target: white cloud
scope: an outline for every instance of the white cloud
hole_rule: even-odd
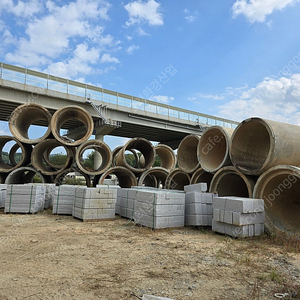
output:
[[[43,8],[43,6],[41,2],[37,0],[32,0],[24,2],[22,1],[18,1],[15,5],[13,0],[2,0],[1,3],[0,9],[0,13],[3,11],[13,14],[18,17],[24,18],[31,17],[36,14],[40,12]]]
[[[150,100],[155,101],[166,104],[170,104],[174,99],[174,97],[172,97],[161,95],[155,95],[157,96],[152,96]]]
[[[243,14],[251,23],[258,22],[265,22],[266,16],[272,14],[274,10],[283,10],[286,6],[294,4],[300,0],[238,0],[233,4],[232,9],[233,13],[233,17]]]
[[[197,13],[197,11],[192,14],[190,14],[188,9],[184,9],[184,14],[186,14],[185,19],[188,23],[194,22],[197,18],[198,11]]]
[[[146,2],[140,1],[142,0],[139,0],[131,2],[124,6],[129,15],[129,19],[126,23],[126,26],[129,26],[146,22],[150,25],[156,26],[163,25],[163,15],[159,12],[160,4],[154,0],[149,0]]]
[[[115,58],[117,57],[113,57],[109,54],[106,54],[106,53],[102,55],[100,62],[103,63],[118,63],[120,62],[119,59]]]
[[[131,41],[133,39],[132,36],[128,36],[128,34],[126,37],[128,41]]]
[[[247,90],[242,93],[239,98],[230,101],[223,105],[219,106],[218,114],[223,117],[239,121],[251,117],[256,116],[279,121],[300,125],[300,74],[295,74],[288,78],[284,77],[276,79],[270,78],[266,78],[255,87]]]
[[[139,49],[141,47],[134,45],[129,46],[126,50],[127,54],[132,54],[134,51]]]
[[[139,28],[138,26],[137,31],[138,36],[150,36],[150,34],[146,32],[140,27]]]

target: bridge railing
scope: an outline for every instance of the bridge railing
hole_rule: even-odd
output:
[[[36,87],[36,92],[38,95],[40,89],[47,89],[81,97],[85,99],[90,98],[90,99],[113,104],[117,106],[131,108],[138,110],[150,112],[156,114],[160,117],[165,116],[199,123],[199,125],[205,124],[210,125],[217,125],[231,128],[235,128],[238,124],[238,122],[192,111],[137,97],[135,97],[125,94],[78,82],[59,77],[7,64],[3,63],[0,63],[0,79],[7,80]]]

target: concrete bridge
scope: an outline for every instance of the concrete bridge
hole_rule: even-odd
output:
[[[92,115],[94,122],[94,134],[99,138],[106,134],[128,138],[143,137],[149,140],[164,143],[175,147],[182,138],[189,134],[196,134],[200,135],[207,126],[217,125],[234,129],[238,123],[233,121],[204,114],[136,97],[59,77],[3,63],[0,63],[0,120],[7,121],[12,111],[21,104],[32,102],[43,105],[53,114],[57,109],[70,105],[75,105],[83,107]],[[63,128],[67,130],[66,135],[75,135],[82,130],[81,125],[73,121],[64,123]],[[47,126],[42,121],[35,125]]]

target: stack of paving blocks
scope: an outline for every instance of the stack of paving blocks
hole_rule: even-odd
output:
[[[4,208],[5,206],[5,202],[7,190],[7,184],[0,184],[0,208]]]
[[[45,209],[51,208],[53,205],[53,200],[55,196],[55,192],[58,187],[55,186],[55,184],[45,184],[46,188],[45,199]]]
[[[264,231],[265,212],[264,211],[264,203],[262,199],[258,199],[235,197],[215,197],[213,200],[213,215],[212,230],[221,233],[234,237],[250,237],[262,235]]]
[[[44,185],[23,185],[17,184],[19,185],[7,185],[7,191],[5,205],[5,213],[36,213],[44,210],[44,206],[45,196],[46,189]]]
[[[181,191],[174,191],[158,189],[136,189],[136,194],[134,208],[134,221],[138,224],[155,229],[166,228],[183,227],[184,225],[185,197],[185,193]]]
[[[76,189],[75,200],[73,210],[73,216],[79,219],[86,220],[114,219],[115,215],[115,211],[117,194],[118,186],[108,186],[107,185],[99,186],[99,185],[95,188],[80,187]]]
[[[213,211],[212,206],[213,199],[214,195],[213,193],[206,193],[207,187],[207,183],[197,183],[199,184],[188,185],[184,187],[186,193],[185,198],[185,225],[194,226],[212,226]]]
[[[66,185],[59,185],[55,190],[55,192],[53,200],[53,208],[52,210],[53,214],[57,214],[72,215],[73,211],[73,208],[75,200],[75,192],[77,187],[78,189],[78,186]]]
[[[123,217],[127,218],[132,219],[134,218],[134,214],[135,202],[137,194],[137,189],[135,188],[119,188],[117,192],[116,213]]]

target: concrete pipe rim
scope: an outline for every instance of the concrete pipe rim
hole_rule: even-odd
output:
[[[18,168],[29,164],[32,150],[32,146],[28,144],[24,144],[19,141],[14,137],[10,136],[0,136],[0,149],[1,153],[0,160],[0,172],[5,173],[11,172],[12,171]],[[11,163],[12,164],[8,164],[4,162],[2,155],[3,149],[6,144],[11,141],[15,142],[15,143],[11,148],[9,152],[9,159]],[[16,152],[19,148],[21,148],[22,156],[18,164],[15,160],[14,156]]]
[[[155,146],[156,155],[160,158],[161,162],[160,168],[161,167],[165,169],[170,170],[171,170],[175,168],[176,164],[176,156],[173,150],[170,146],[163,144],[159,144]]]
[[[183,171],[189,174],[193,173],[196,170],[200,167],[200,162],[199,164],[197,153],[198,145],[200,138],[200,136],[194,134],[190,134],[183,138],[178,147],[177,152],[177,163],[179,168]],[[190,145],[189,147],[188,141],[190,141]]]
[[[260,176],[254,188],[253,194],[255,198],[263,199],[267,219],[265,223],[267,229],[270,233],[299,231],[300,227],[300,221],[299,217],[300,209],[300,204],[298,200],[294,201],[293,196],[298,195],[300,191],[300,187],[296,187],[300,179],[300,168],[295,166],[285,165],[279,165],[270,168],[262,174]]]
[[[165,188],[168,189],[178,190],[178,187],[180,187],[180,190],[184,190],[184,186],[190,184],[190,175],[179,168],[176,168],[171,171],[167,177],[165,185]],[[180,177],[184,177],[186,180],[180,183],[180,185],[175,182],[174,183],[174,178],[177,177],[179,176],[177,175],[183,175]]]
[[[208,172],[204,170],[200,167],[195,171],[191,177],[191,184],[195,184],[198,183],[203,182],[207,183],[207,188],[209,191],[211,180],[212,182],[213,174]],[[198,179],[202,177],[204,177],[203,181]]]
[[[166,181],[169,174],[169,170],[166,169],[161,167],[154,167],[150,169],[143,172],[140,176],[138,180],[138,186],[143,186],[145,179],[147,176],[151,175],[157,178],[156,179],[156,180],[161,182],[163,186],[164,189],[166,182]]]
[[[101,176],[98,182],[98,184],[102,185],[104,181],[104,180],[108,175],[113,174],[117,177],[119,182],[119,186],[122,188],[129,188],[132,186],[137,186],[137,179],[134,173],[130,170],[125,167],[121,166],[114,166],[116,167],[112,167],[105,171]]]
[[[64,185],[63,182],[64,179],[67,174],[70,173],[76,172],[81,174],[84,178],[86,183],[85,186],[89,187],[91,186],[91,182],[90,177],[89,175],[84,173],[80,170],[76,168],[72,167],[71,168],[65,169],[61,171],[61,172],[56,175],[53,182],[57,185]],[[84,185],[78,185],[78,187],[82,186]]]
[[[214,173],[223,167],[228,165],[232,165],[230,158],[230,139],[232,134],[234,130],[229,128],[224,128],[220,126],[212,126],[207,129],[202,135],[199,141],[197,152],[198,160],[202,168],[207,172]]]
[[[77,149],[75,157],[76,163],[79,169],[83,172],[89,175],[98,175],[103,173],[111,166],[112,162],[112,155],[110,147],[104,142],[103,141],[95,140],[88,140],[80,145]],[[94,149],[94,151],[96,151],[101,154],[102,161],[101,165],[95,170],[94,171],[88,170],[83,166],[81,161],[83,153],[87,150],[91,150],[89,149]]]
[[[93,132],[94,128],[93,120],[89,112],[83,108],[79,106],[75,106],[71,105],[73,106],[68,106],[58,109],[54,114],[51,120],[51,130],[54,137],[63,144],[70,146],[78,146],[89,139]],[[76,119],[80,122],[83,123],[86,128],[86,133],[82,137],[77,140],[72,141],[61,136],[60,133],[61,126],[65,123],[70,120]]]
[[[123,166],[130,170],[131,171],[136,174],[139,174],[143,172],[152,167],[153,164],[155,160],[156,155],[154,147],[150,141],[144,138],[140,138],[138,137],[130,140],[126,143],[120,151],[116,158],[116,162],[117,166]],[[131,150],[131,149],[138,150],[144,156],[145,160],[145,166],[142,168],[135,168],[129,165],[126,160],[125,156],[125,152]]]
[[[275,134],[272,128],[268,123],[268,120],[256,117],[252,117],[243,121],[237,126],[232,135],[230,145],[230,157],[233,164],[239,171],[247,175],[261,175],[268,167],[269,162],[272,160],[274,154],[275,144],[275,139],[274,141]],[[242,144],[250,137],[251,141],[248,142],[246,146]],[[258,134],[262,143],[255,142],[255,138],[258,139]],[[251,135],[249,133],[249,128],[253,127]],[[252,167],[248,166],[251,162]],[[254,128],[255,130],[255,134],[253,134]],[[239,150],[244,148],[244,151]]]
[[[118,154],[121,150],[124,147],[122,146],[117,146],[112,152],[112,164],[110,165],[115,166],[116,166],[116,158]],[[135,150],[133,149],[129,149],[131,150],[127,150],[129,151],[133,154],[135,159],[135,163],[134,168],[138,167],[139,159],[139,158]]]
[[[55,139],[47,139],[38,143],[33,149],[31,156],[31,162],[33,167],[44,175],[56,175],[61,172],[61,171],[70,167],[72,163],[72,159],[73,155],[72,152],[69,147],[61,143]],[[44,156],[48,149],[54,149],[58,147],[62,147],[65,149],[66,153],[66,159],[65,163],[57,168],[53,168],[51,164],[47,165],[45,165],[45,163]]]
[[[52,116],[50,112],[46,108],[41,105],[34,103],[25,103],[25,104],[18,106],[12,113],[9,120],[9,128],[14,137],[20,141],[20,142],[33,145],[47,138],[51,133],[51,127],[50,127]],[[41,120],[47,122],[48,126],[47,130],[41,137],[33,139],[29,139],[28,133],[29,127],[36,122]],[[21,125],[25,127],[21,131]]]
[[[255,183],[256,179],[252,177],[246,175],[242,173],[234,167],[232,166],[228,166],[222,168],[215,173],[211,182],[209,190],[210,193],[218,193],[220,197],[221,196],[238,196],[242,197],[251,198],[253,197],[253,190]],[[218,185],[222,179],[226,176],[230,176],[228,175],[234,175],[234,177],[237,177],[242,180],[242,183],[244,183],[247,190],[248,195],[233,195],[235,194],[230,195],[226,195],[220,194],[220,192],[216,189],[218,189]]]

